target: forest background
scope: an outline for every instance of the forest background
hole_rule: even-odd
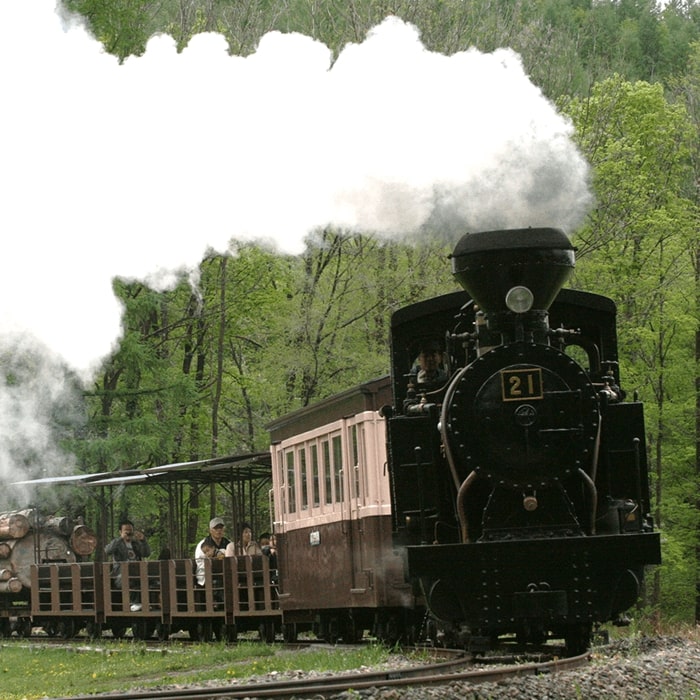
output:
[[[617,302],[623,387],[645,402],[656,521],[663,535],[663,559],[644,595],[646,608],[657,620],[700,622],[700,249],[700,3],[695,1],[607,0],[102,0],[69,0],[66,5],[83,16],[106,50],[122,59],[143,53],[149,37],[161,31],[172,36],[180,49],[199,31],[223,33],[234,55],[250,55],[267,31],[299,32],[323,41],[336,54],[349,42],[359,42],[389,14],[416,25],[427,48],[447,55],[474,47],[485,53],[507,46],[519,53],[529,78],[574,123],[577,143],[591,165],[597,206],[574,236],[578,265],[571,286],[611,296]],[[270,442],[264,425],[278,416],[388,371],[388,325],[391,312],[406,304],[456,289],[446,259],[452,248],[435,242],[414,246],[381,241],[372,235],[329,229],[310,232],[302,255],[284,255],[248,242],[231,240],[229,254],[209,254],[201,262],[196,290],[185,280],[168,292],[156,292],[141,283],[116,279],[113,290],[124,305],[123,338],[88,390],[83,389],[80,428],[57,413],[55,433],[85,472],[111,471],[265,450]],[[138,512],[156,543],[166,529],[156,503],[126,489],[116,511]],[[217,503],[193,501],[191,532],[193,541]],[[11,359],[16,375],[23,359]]]

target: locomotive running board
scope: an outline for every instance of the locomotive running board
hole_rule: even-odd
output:
[[[619,535],[601,535],[582,537],[480,542],[469,544],[419,545],[406,547],[407,569],[411,577],[465,577],[472,577],[482,571],[529,569],[541,567],[563,570],[570,563],[586,561],[593,566],[614,569],[642,567],[661,563],[660,533],[628,533]]]

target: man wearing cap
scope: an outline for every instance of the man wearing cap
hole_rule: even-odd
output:
[[[216,557],[223,554],[230,540],[224,536],[224,522],[222,518],[218,517],[213,517],[209,523],[209,535],[200,541],[197,545],[195,550],[196,570],[197,583],[202,587],[205,582],[205,567],[204,560],[207,556],[203,549],[204,544],[213,544],[214,549],[213,556]]]

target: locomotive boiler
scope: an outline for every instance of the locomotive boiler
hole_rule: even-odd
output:
[[[624,614],[638,599],[645,565],[660,563],[660,544],[651,519],[643,408],[638,400],[628,400],[619,380],[615,303],[600,295],[562,288],[575,266],[575,249],[562,231],[548,228],[480,232],[464,235],[451,254],[453,275],[465,290],[400,309],[392,318],[392,365],[393,407],[386,411],[394,545],[405,550],[405,568],[416,593],[448,635],[476,650],[493,646],[500,637],[536,645],[550,638],[564,639],[569,655],[587,649],[594,626],[605,621],[624,622]]]

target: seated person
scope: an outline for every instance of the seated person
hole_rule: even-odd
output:
[[[106,545],[104,550],[106,555],[111,556],[113,562],[112,571],[112,579],[117,590],[122,589],[122,573],[121,562],[142,561],[151,555],[150,547],[143,533],[135,530],[133,522],[124,517],[119,524],[119,535]],[[137,589],[138,585],[138,578],[131,577],[129,583],[130,593],[131,611],[136,612],[142,609],[140,593]]]
[[[416,373],[416,380],[419,390],[422,386],[429,385],[434,386],[443,383],[447,380],[448,376],[444,363],[442,350],[437,343],[431,342],[422,346],[415,365],[411,373]]]
[[[223,557],[224,551],[218,548],[215,541],[209,535],[199,542],[195,550],[196,574],[197,585],[201,587],[205,586],[205,567],[204,560],[207,558],[218,558]]]
[[[258,555],[263,552],[257,542],[253,539],[251,526],[244,522],[241,526],[241,535],[239,541],[230,543],[225,550],[226,556],[235,556]]]
[[[277,553],[276,536],[273,534],[268,536],[268,540],[267,544],[262,544],[263,537],[260,538],[262,553],[269,558],[269,564],[271,572],[271,579],[273,583],[278,583],[277,560]]]

